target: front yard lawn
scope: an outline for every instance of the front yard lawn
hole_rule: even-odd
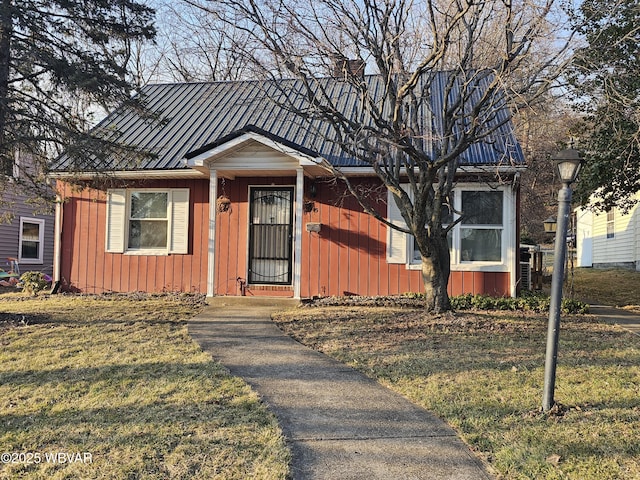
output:
[[[289,454],[276,421],[242,380],[232,377],[197,346],[187,334],[186,319],[203,309],[204,298],[192,295],[64,296],[25,298],[16,295],[0,296],[0,478],[53,479],[262,479],[287,479]]]
[[[416,309],[341,307],[313,307],[277,314],[275,319],[284,331],[306,344],[352,366],[438,415],[448,422],[501,479],[572,479],[579,480],[640,479],[640,338],[617,327],[601,323],[589,315],[563,318],[560,336],[559,359],[555,398],[561,407],[549,415],[541,414],[547,315],[520,312],[463,313],[432,317]]]

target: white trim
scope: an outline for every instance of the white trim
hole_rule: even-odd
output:
[[[409,247],[408,247],[410,235],[395,229],[387,225],[386,240],[386,262],[390,264],[407,264],[409,257]],[[400,212],[393,195],[389,189],[387,192],[387,220],[392,224],[402,228],[406,228],[406,223]]]
[[[456,184],[454,188],[454,201],[457,208],[461,208],[461,199],[462,191],[503,191],[503,197],[502,249],[500,262],[487,262],[471,261],[463,262],[460,258],[460,245],[459,231],[462,225],[458,225],[451,231],[453,247],[451,254],[451,271],[498,272],[510,273],[510,290],[512,297],[516,292],[516,262],[518,258],[518,253],[514,247],[516,239],[516,209],[515,200],[516,190],[507,184],[501,185],[496,188],[492,188],[486,184],[465,182]],[[388,263],[405,263],[408,270],[420,270],[421,262],[413,259],[413,244],[411,235],[398,233],[404,236],[405,254],[405,262],[393,262],[387,259]],[[399,215],[399,212],[393,212],[395,205],[391,204],[391,217]],[[389,245],[390,232],[387,232],[387,245]],[[393,202],[392,196],[388,194],[389,202]]]
[[[66,172],[54,172],[48,173],[48,177],[62,180],[67,179],[90,180],[97,176],[102,177],[124,179],[200,179],[208,177],[205,174],[197,170],[189,169],[176,169],[154,170],[151,169],[147,170],[123,171],[111,171],[107,173],[101,172],[80,172],[76,173]]]
[[[105,252],[110,253],[115,253],[136,256],[161,256],[173,254],[188,254],[190,195],[190,188],[131,188],[127,189],[112,189],[107,191]],[[167,207],[166,218],[158,221],[164,221],[167,225],[167,237],[165,246],[158,248],[129,248],[129,235],[131,208],[131,197],[133,192],[154,193],[162,193],[167,195]],[[179,197],[176,202],[175,196]]]
[[[300,166],[317,166],[324,162],[324,158],[307,155],[293,148],[259,134],[252,132],[247,132],[231,140],[208,150],[194,157],[185,160],[185,165],[191,168],[195,168],[207,166],[214,158],[227,155],[231,151],[236,149],[248,142],[253,140],[297,160]],[[273,165],[269,165],[269,169],[273,169]]]
[[[507,258],[507,265],[509,266],[510,290],[511,297],[515,297],[517,293],[517,284],[520,278],[517,278],[519,261],[520,257],[519,246],[517,243],[517,215],[516,211],[517,201],[517,189],[509,187],[505,189],[505,197],[510,199],[507,206],[507,217],[508,223],[505,224],[505,228],[509,228],[507,235],[508,239]]]
[[[301,270],[302,246],[303,202],[304,174],[303,168],[299,167],[296,171],[296,189],[295,193],[296,197],[295,201],[294,240],[294,254],[293,258],[294,262],[293,283],[294,299],[300,299],[301,291]]]
[[[188,169],[177,168],[169,169],[151,169],[126,171],[94,172],[48,172],[48,177],[62,180],[67,179],[90,180],[98,176],[121,179],[203,179],[209,177],[202,167],[206,167],[205,163],[200,164],[202,160],[210,158],[212,150],[188,160],[183,160]],[[457,173],[468,174],[476,174],[480,173],[491,174],[498,172],[503,174],[520,172],[525,170],[526,166],[502,166],[489,165],[485,166],[461,166],[457,168]],[[330,171],[324,164],[328,162],[323,157],[313,157],[294,151],[296,155],[290,155],[299,160],[299,165],[319,167],[327,171],[327,176],[332,176]],[[371,165],[363,167],[335,167],[338,171],[347,176],[377,176]],[[284,149],[293,150],[269,139],[272,145],[278,145],[277,150],[289,154]],[[284,167],[281,169],[292,169],[290,164],[288,168]],[[268,170],[274,170],[270,164]]]
[[[171,189],[151,188],[132,188],[126,190],[125,224],[124,239],[125,255],[147,255],[154,256],[167,255],[170,249],[172,224],[171,219],[172,210],[171,205],[172,200]],[[148,220],[156,222],[166,222],[167,228],[167,235],[165,247],[153,248],[132,248],[129,246],[132,206],[132,193],[153,193],[166,194],[167,206],[166,217],[162,219],[153,218]]]
[[[62,222],[63,216],[62,200],[60,195],[56,195],[54,223],[54,253],[53,276],[54,283],[61,280],[61,259],[62,245],[61,247],[62,240],[61,236],[62,232]]]
[[[486,185],[478,184],[463,184],[460,186],[456,185],[455,190],[456,200],[458,208],[462,208],[462,192],[489,192],[498,191],[502,192],[502,222],[500,226],[494,225],[472,225],[461,223],[456,226],[457,233],[459,238],[457,238],[458,243],[453,245],[460,248],[462,241],[460,233],[462,229],[475,230],[500,230],[501,245],[500,254],[500,261],[492,261],[462,260],[460,256],[461,250],[457,247],[457,263],[456,267],[464,267],[460,270],[465,271],[466,266],[472,267],[467,270],[484,271],[509,272],[510,268],[508,261],[508,241],[507,234],[510,206],[510,199],[507,191],[508,189],[506,185],[495,188],[491,188]]]
[[[521,172],[527,169],[527,166],[498,165],[500,166],[490,165],[483,166],[479,165],[477,166],[458,166],[456,172],[458,174],[492,174],[499,173],[504,174]],[[336,167],[336,170],[347,176],[377,176],[374,170],[371,166],[364,166],[362,167]],[[401,177],[406,171],[403,167],[400,172]]]
[[[291,199],[294,203],[292,225],[294,232],[292,248],[292,272],[290,284],[275,284],[275,286],[286,287],[293,287],[295,296],[296,280],[296,268],[297,258],[295,254],[297,247],[301,242],[297,242],[298,230],[296,226],[298,207],[300,203],[300,211],[302,215],[302,201],[298,202],[297,197],[297,179],[295,184],[251,184],[247,186],[247,209],[245,258],[246,258],[245,278],[248,285],[255,286],[274,286],[274,284],[266,283],[262,284],[249,282],[250,254],[250,246],[251,200],[251,190],[263,188],[282,188],[293,189],[294,198]],[[298,282],[298,291],[299,289],[299,280]]]
[[[107,191],[106,208],[105,248],[105,251],[109,253],[125,253],[125,247],[127,212],[127,194],[126,189],[112,189]]]
[[[19,235],[19,239],[17,256],[19,264],[32,265],[39,265],[43,264],[44,250],[44,238],[45,220],[31,217],[20,217]],[[38,225],[38,247],[37,258],[23,258],[22,255],[23,233],[23,227],[25,223]]]
[[[210,169],[209,194],[209,217],[208,240],[208,248],[207,257],[208,261],[207,276],[207,296],[211,297],[215,295],[215,266],[216,254],[215,250],[216,240],[217,201],[218,174],[215,169]]]
[[[169,196],[169,231],[168,252],[174,254],[188,254],[189,248],[189,224],[190,202],[190,189],[185,188],[170,189]]]

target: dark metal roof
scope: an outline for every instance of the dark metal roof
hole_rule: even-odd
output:
[[[346,155],[336,143],[326,140],[334,135],[329,124],[318,120],[306,120],[277,101],[286,97],[303,107],[305,100],[302,82],[297,80],[251,81],[159,84],[144,86],[140,95],[147,109],[158,116],[159,121],[154,121],[128,108],[119,109],[109,115],[96,127],[96,131],[115,136],[120,142],[134,146],[152,155],[135,169],[169,170],[185,168],[184,159],[196,155],[249,131],[261,134],[305,153],[323,157],[337,166],[362,166],[361,162]],[[523,154],[514,136],[511,123],[507,123],[481,142],[473,145],[460,156],[460,164],[467,165],[524,164]],[[360,96],[348,83],[324,78],[319,84],[334,101],[338,110],[354,119],[359,116],[366,122],[366,116],[359,107]],[[424,106],[425,124],[436,130],[442,128],[440,119],[430,119],[428,111],[438,112],[443,101],[441,93],[448,76],[436,74],[428,105]],[[380,76],[366,76],[372,95],[379,95],[385,87]],[[507,119],[506,107],[497,110],[489,122]],[[56,170],[65,170],[70,166],[64,155],[58,161]],[[113,162],[113,169],[127,169]]]

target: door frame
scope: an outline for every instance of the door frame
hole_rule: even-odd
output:
[[[247,192],[248,200],[247,230],[246,273],[247,283],[251,285],[288,286],[292,286],[294,282],[295,265],[296,221],[296,186],[289,184],[276,185],[270,184],[253,184],[248,186]],[[288,263],[287,282],[253,282],[250,280],[252,253],[252,215],[253,211],[252,192],[255,190],[287,191],[290,192],[289,222],[290,230],[287,247],[289,256]]]
[[[295,182],[295,192],[294,215],[293,272],[292,287],[294,299],[301,299],[301,271],[302,237],[303,209],[304,169],[301,165],[294,168]],[[219,174],[218,169],[211,166],[209,168],[209,222],[207,256],[207,296],[210,297],[216,296],[217,292],[215,287],[216,275],[216,238],[217,208],[215,199],[218,197],[218,178],[223,176]],[[290,171],[283,171],[283,176],[291,174]]]

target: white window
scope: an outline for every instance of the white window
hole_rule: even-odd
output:
[[[188,254],[188,233],[189,189],[119,189],[107,191],[107,229],[106,248],[107,252],[152,255],[159,255],[173,253]]]
[[[19,246],[18,259],[19,263],[26,264],[43,264],[44,232],[45,220],[40,219],[20,217],[20,224]]]
[[[459,227],[460,238],[459,249],[461,262],[502,262],[503,201],[503,191],[469,191],[461,191],[461,202],[462,220]]]
[[[446,209],[443,213],[442,223],[445,227],[455,220],[461,220],[448,232],[448,240],[450,251],[452,270],[467,270],[465,269],[500,271],[508,269],[507,248],[511,231],[507,221],[509,209],[508,198],[505,194],[506,188],[492,189],[487,187],[466,185],[458,187],[453,193],[454,209],[458,212],[462,212],[462,218]],[[405,263],[411,268],[417,268],[421,261],[421,256],[412,236],[388,229],[387,263]],[[405,225],[391,194],[388,195],[388,211],[389,219],[403,226]],[[411,253],[409,258],[402,254],[405,244]]]
[[[612,209],[607,212],[606,225],[606,237],[607,239],[614,238],[615,236],[615,211],[616,210]]]

